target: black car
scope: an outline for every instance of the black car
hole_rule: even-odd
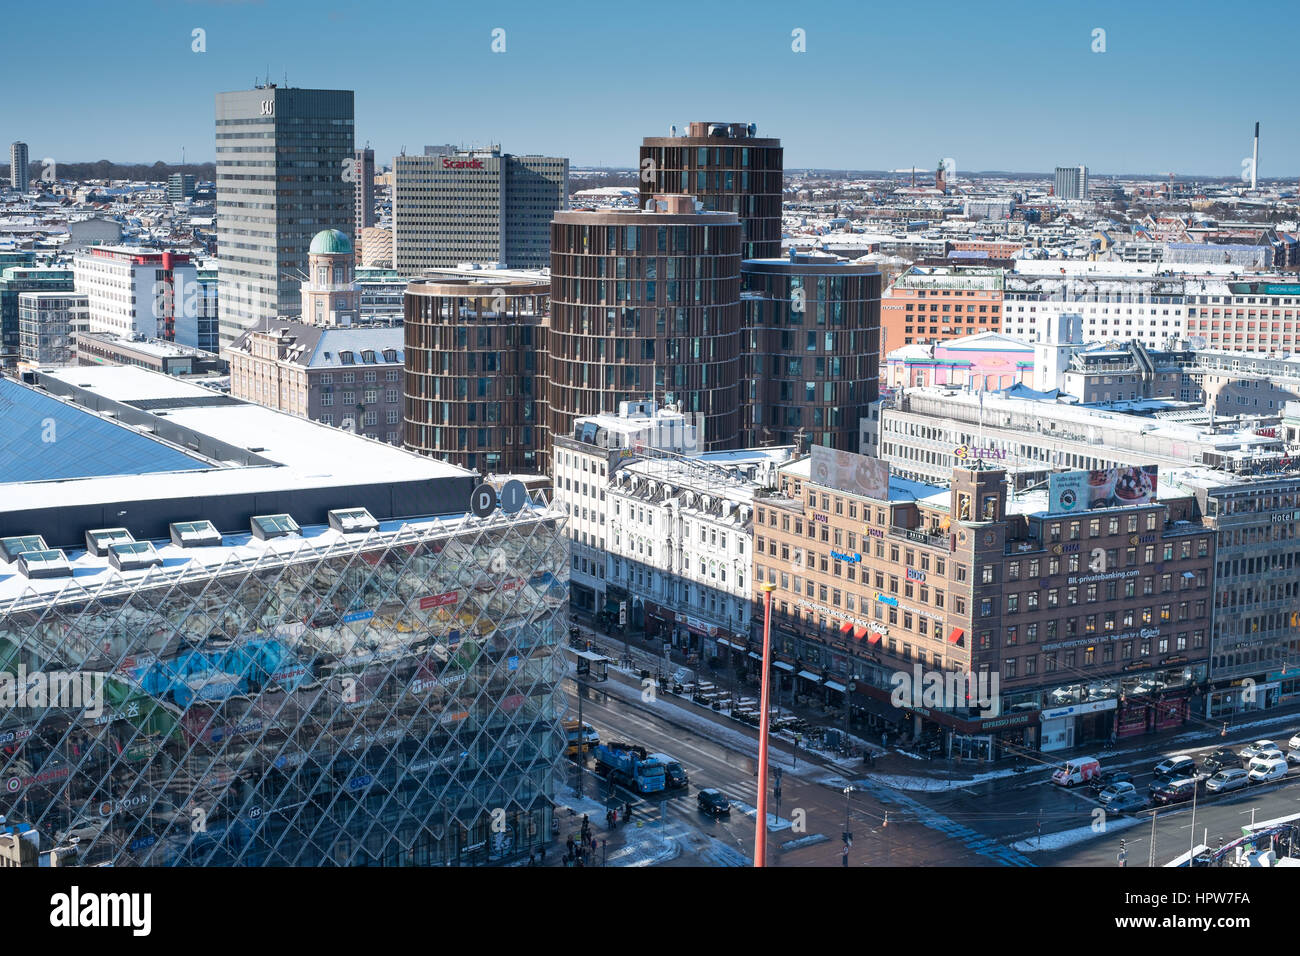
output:
[[[701,811],[714,817],[730,815],[730,804],[724,794],[716,788],[706,788],[700,790],[698,796],[698,804]]]
[[[1165,781],[1159,789],[1155,789],[1151,795],[1152,802],[1157,805],[1169,805],[1191,801],[1196,793],[1197,781],[1193,779],[1182,779]]]
[[[1229,748],[1220,748],[1202,759],[1202,769],[1207,772],[1213,774],[1223,769],[1240,767],[1241,761],[1237,753]]]
[[[1197,773],[1197,767],[1193,758],[1186,756],[1166,756],[1162,761],[1153,767],[1153,772],[1157,779],[1167,781],[1192,776]]]
[[[1116,771],[1111,773],[1101,775],[1093,778],[1090,784],[1090,788],[1094,794],[1099,793],[1106,788],[1114,784],[1123,783],[1134,783],[1134,775],[1126,771]]]

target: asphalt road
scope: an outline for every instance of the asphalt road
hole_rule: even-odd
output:
[[[718,721],[719,734],[709,736],[675,722],[671,698],[649,706],[630,702],[596,688],[584,688],[583,720],[596,728],[602,740],[623,739],[669,755],[680,762],[690,778],[689,787],[668,792],[662,800],[666,826],[682,823],[706,839],[707,848],[684,854],[667,865],[708,865],[752,859],[756,829],[757,779],[756,744],[748,748],[735,739],[739,725],[726,719]],[[843,866],[841,836],[846,818],[845,772],[827,765],[809,779],[789,773],[794,759],[788,750],[774,753],[773,764],[783,766],[780,801],[769,795],[769,812],[786,821],[802,820],[802,832],[786,827],[769,831],[768,866]],[[998,865],[1001,861],[967,846],[967,842],[917,822],[916,814],[907,806],[865,790],[862,782],[847,799],[853,843],[849,856],[849,866]],[[718,787],[734,803],[730,816],[714,820],[697,810],[697,794],[700,787]],[[660,825],[660,797],[642,797],[618,787],[620,798],[633,800],[634,818],[650,828]],[[610,794],[609,783],[587,772],[584,793],[603,801]],[[570,717],[576,716],[576,686],[570,681]],[[806,774],[810,768],[808,754],[801,754],[797,761]]]

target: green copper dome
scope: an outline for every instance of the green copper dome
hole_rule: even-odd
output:
[[[320,254],[353,254],[352,244],[347,235],[338,229],[330,229],[319,232],[313,239],[310,246],[309,253],[313,255]]]

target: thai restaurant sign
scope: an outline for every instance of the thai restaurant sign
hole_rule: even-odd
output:
[[[811,466],[810,477],[813,482],[841,491],[880,500],[888,500],[889,467],[887,462],[874,458],[845,451],[841,451],[814,444],[811,449]]]

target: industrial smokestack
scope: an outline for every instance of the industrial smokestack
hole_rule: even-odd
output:
[[[1252,163],[1251,170],[1251,189],[1255,190],[1257,186],[1257,172],[1259,141],[1259,122],[1255,121]]]

